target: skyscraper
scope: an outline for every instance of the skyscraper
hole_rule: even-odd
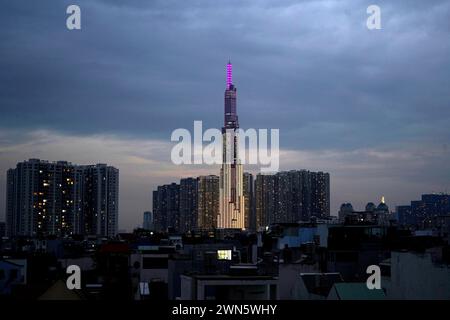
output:
[[[321,218],[325,218],[330,216],[330,180],[329,173],[319,172],[311,172],[311,215]]]
[[[293,171],[281,172],[274,175],[257,175],[255,186],[255,202],[256,228],[259,229],[274,223],[289,222],[308,221],[312,216],[324,218],[329,216],[330,212],[329,174],[320,172],[312,172],[304,170],[291,170]]]
[[[217,218],[217,228],[230,228],[245,229],[243,182],[243,170],[238,151],[239,147],[239,141],[238,130],[239,126],[236,105],[237,92],[232,79],[232,65],[230,61],[227,65],[227,70],[226,87],[224,101],[224,127],[222,128],[223,144],[223,157],[222,166],[220,172],[220,205],[219,214]]]
[[[186,232],[197,228],[197,218],[198,184],[198,178],[184,178],[186,179],[181,179],[180,184],[180,225],[179,232]]]
[[[117,234],[118,226],[118,206],[119,170],[105,164],[98,164],[94,165],[79,166],[76,171],[78,176],[82,178],[82,183],[78,185],[79,189],[75,188],[76,193],[80,192],[81,196],[82,208],[78,210],[81,213],[75,216],[77,220],[75,225],[79,226],[78,233],[82,234],[101,235],[111,237]]]
[[[35,159],[18,163],[15,169],[7,170],[7,230],[8,236],[17,236],[54,235],[61,236],[73,234],[96,235],[111,237],[117,234],[119,173],[118,169],[102,164],[90,166],[78,166],[65,161],[51,162]]]
[[[153,206],[154,224],[155,230],[160,231],[166,231],[169,229],[179,230],[180,213],[179,215],[180,184],[173,183],[168,185],[158,186],[157,190],[153,191]]]
[[[219,177],[214,175],[207,176],[200,176],[198,179],[198,218],[197,223],[198,229],[214,229],[217,225],[217,218],[219,210]]]
[[[450,194],[423,194],[420,201],[411,201],[410,206],[397,206],[397,217],[400,224],[414,226],[423,227],[432,220],[436,218],[450,215]]]
[[[244,225],[246,230],[255,230],[254,204],[254,181],[252,173],[245,172],[243,175],[243,184],[244,206],[244,221],[245,221]]]
[[[256,230],[260,230],[265,227],[273,223],[272,216],[275,211],[275,175],[265,175],[259,174],[256,176],[255,187],[255,218]]]

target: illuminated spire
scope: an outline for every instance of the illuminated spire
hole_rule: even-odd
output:
[[[229,89],[232,84],[232,65],[230,59],[227,65],[227,81],[226,83],[227,87],[225,88]]]
[[[381,203],[385,204],[383,203],[385,203],[385,198],[383,195],[381,198]]]

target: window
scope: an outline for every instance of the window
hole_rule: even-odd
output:
[[[217,259],[220,260],[231,260],[232,258],[232,251],[230,250],[217,250]]]

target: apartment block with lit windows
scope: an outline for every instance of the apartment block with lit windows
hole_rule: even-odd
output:
[[[326,218],[330,216],[330,178],[329,173],[319,172],[312,172],[305,170],[292,170],[282,172],[272,175],[266,175],[258,174],[255,183],[255,212],[256,228],[260,229],[275,223],[286,223],[304,221],[309,221],[311,217],[322,218]]]
[[[44,236],[51,235],[62,236],[75,234],[111,237],[117,233],[118,199],[118,169],[104,165],[80,166],[64,161],[52,162],[35,159],[17,163],[16,168],[7,170],[6,210],[7,235],[11,237],[20,236]]]

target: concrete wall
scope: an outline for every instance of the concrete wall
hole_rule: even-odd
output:
[[[450,299],[450,267],[436,265],[432,262],[430,253],[420,254],[405,252],[392,252],[391,259],[391,274],[390,289],[387,293],[388,299]]]
[[[280,300],[289,300],[306,299],[308,298],[304,295],[306,289],[304,286],[300,276],[301,273],[312,273],[319,272],[318,264],[312,265],[290,264],[279,264],[279,274],[278,278],[279,284],[279,296]]]

